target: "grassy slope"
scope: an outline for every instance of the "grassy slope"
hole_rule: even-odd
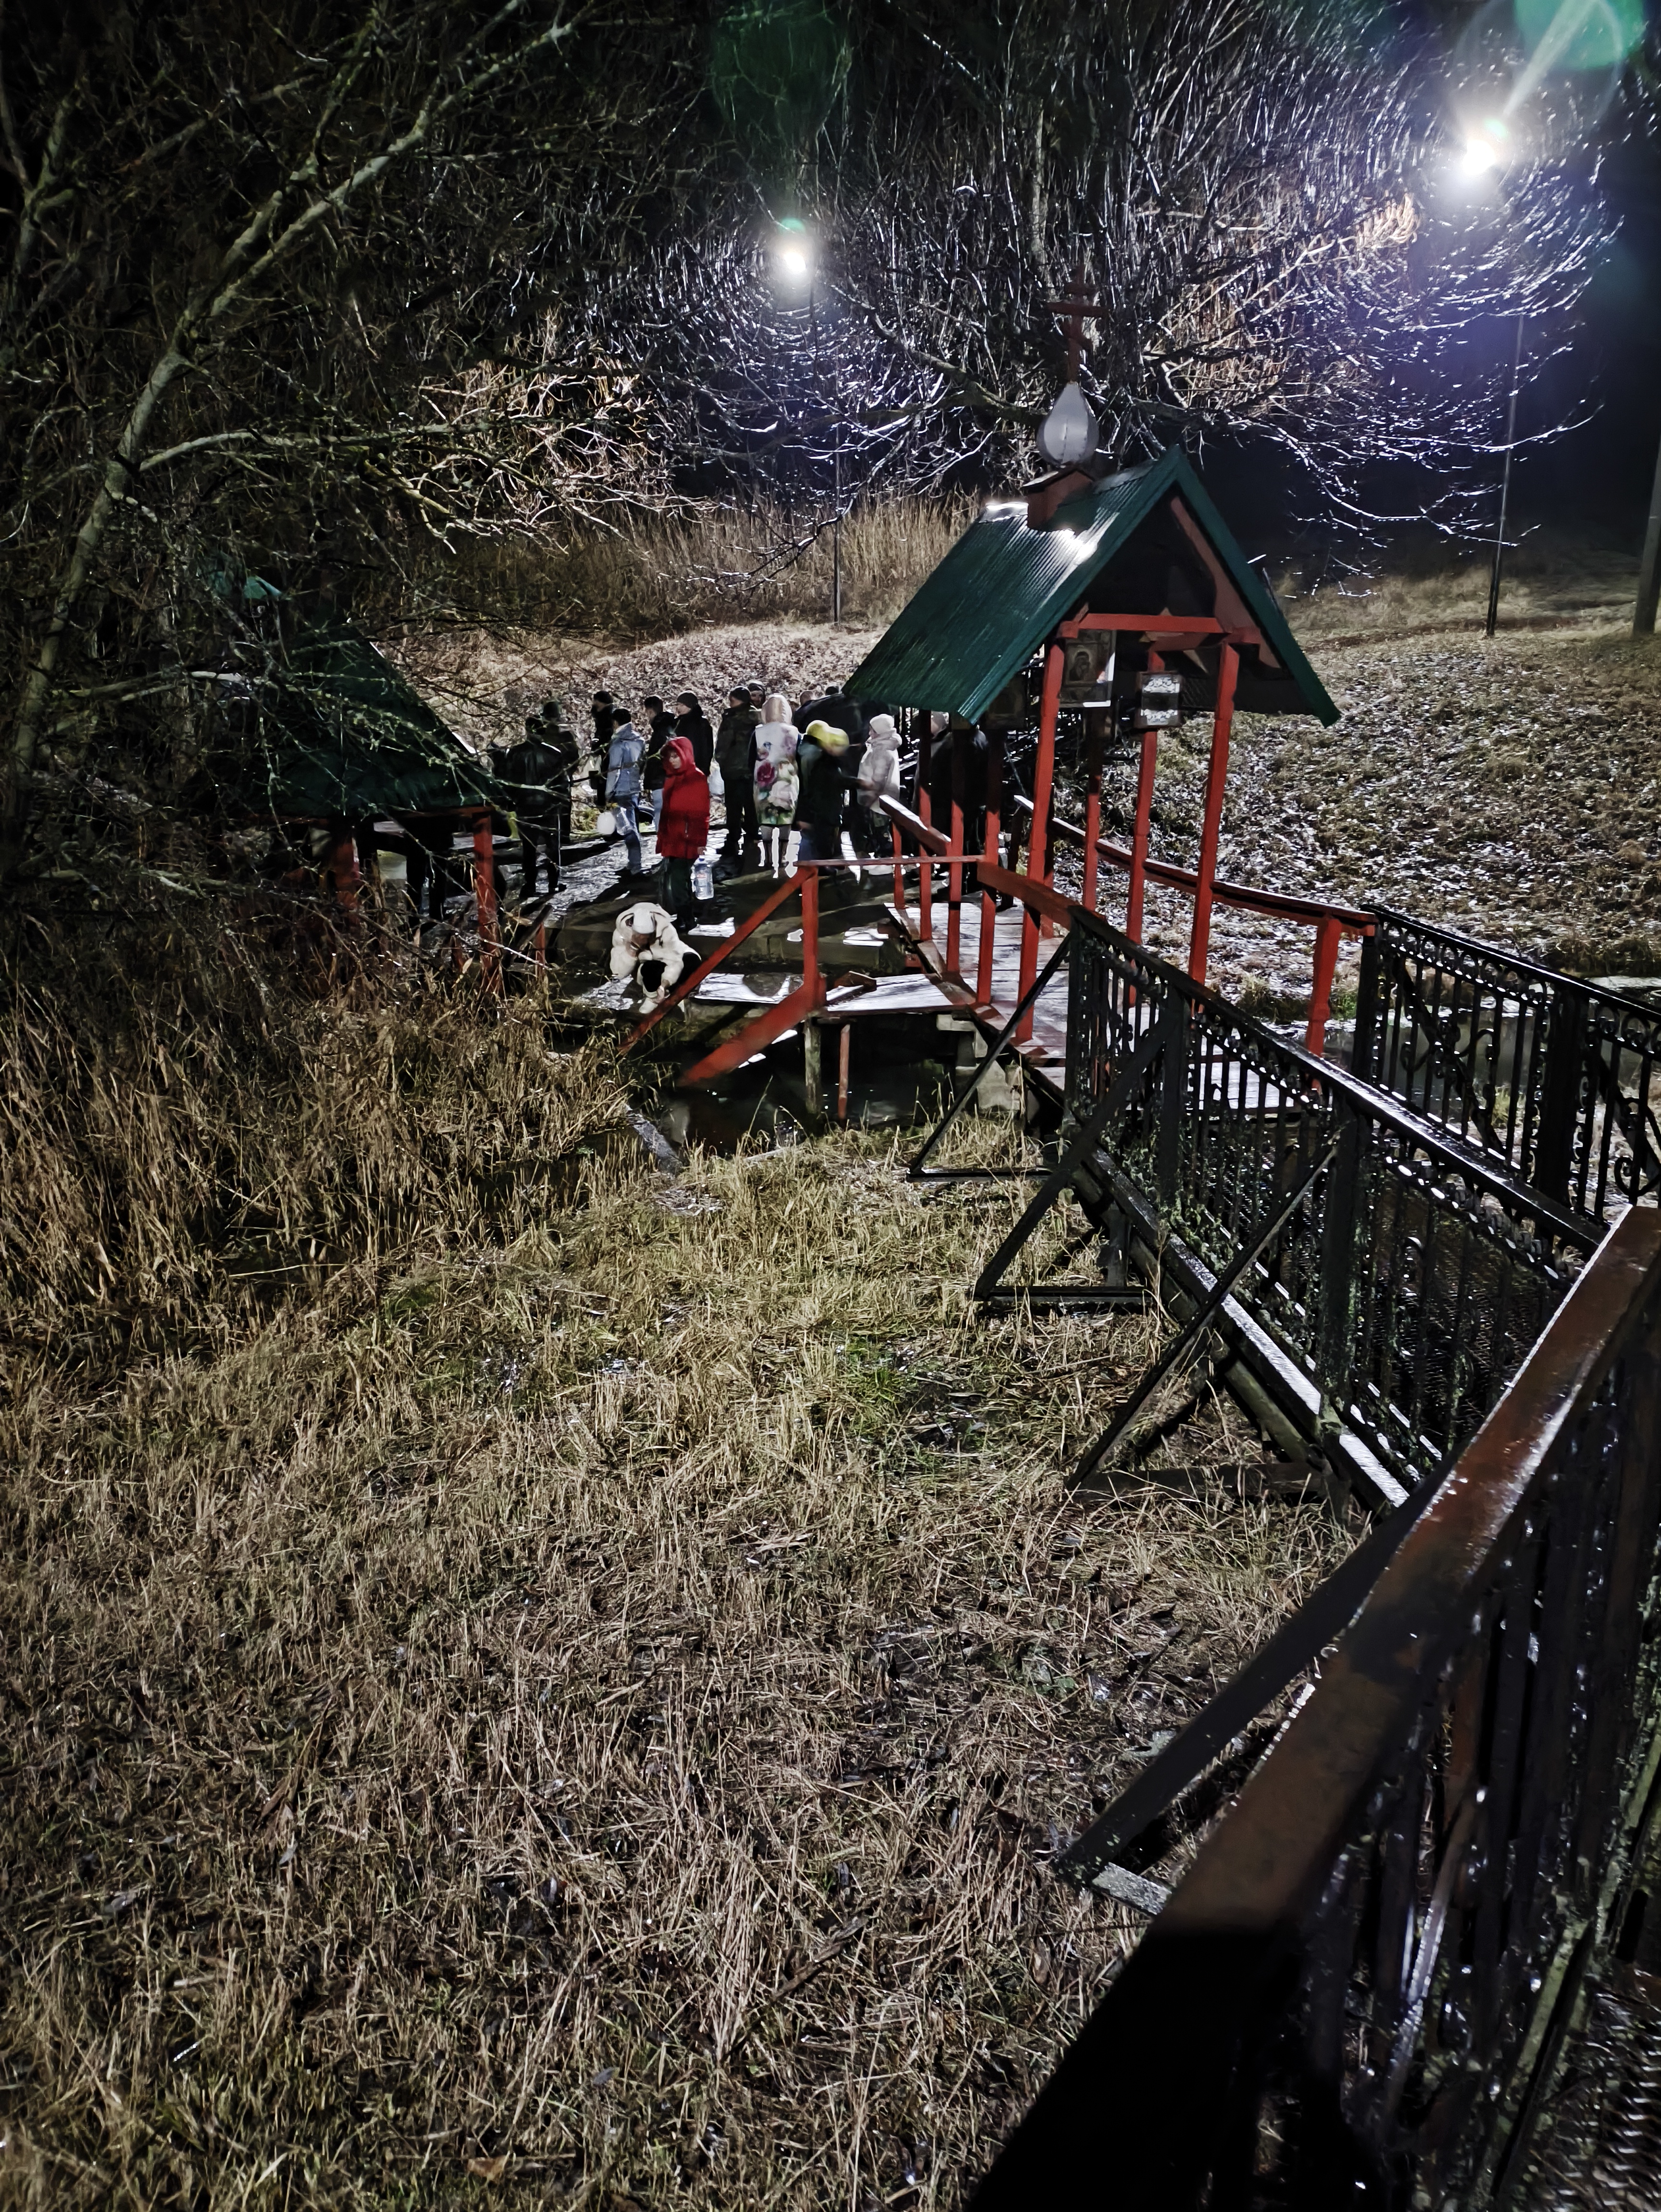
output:
[[[527,2200],[737,2205],[953,2202],[1123,1952],[1132,1923],[1055,1881],[1046,1856],[1319,1571],[1340,1540],[1316,1510],[1154,1504],[1080,1513],[1058,1476],[1106,1389],[1144,1355],[1148,1323],[971,1324],[961,1293],[1015,1199],[917,1191],[875,1140],[845,1138],[757,1158],[696,1161],[678,1185],[590,1143],[575,1202],[501,1243],[432,1192],[400,1243],[341,1268],[309,1301],[263,1316],[210,1285],[177,1306],[177,1343],[79,1372],[52,1345],[14,1350],[3,1442],[9,1765],[3,1815],[8,2001],[0,2202],[21,2205],[456,2204],[521,2183]],[[1250,1455],[1236,1418],[1213,1406],[1181,1445],[1186,1460]],[[458,1159],[484,1133],[446,1089]]]

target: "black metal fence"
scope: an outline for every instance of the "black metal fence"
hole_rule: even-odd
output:
[[[1605,1225],[1632,1204],[1661,1197],[1661,1012],[1384,908],[1374,935],[1364,942],[1353,1066],[1354,1073],[1397,1096],[1415,1112],[1569,1211]]]
[[[1500,2203],[1519,2170],[1586,1966],[1621,1923],[1633,1846],[1657,1799],[1661,1466],[1661,1213],[1629,1212],[1588,1267],[1506,1396],[1400,1545],[1309,1702],[1212,1837],[981,2188],[974,2212],[1101,2197],[1125,2208],[1380,2208]]]
[[[1323,1421],[1356,1431],[1382,1464],[1409,1487],[1444,1464],[1475,1432],[1561,1301],[1597,1233],[1585,1220],[1513,1182],[1505,1159],[1486,1160],[1344,1071],[1287,1044],[1107,924],[1077,910],[1070,955],[1068,1105],[1080,1124],[1158,1022],[1165,1038],[1106,1141],[1121,1172],[1149,1199],[1159,1222],[1219,1276],[1305,1180],[1309,1189],[1236,1284],[1233,1296],[1318,1392]]]

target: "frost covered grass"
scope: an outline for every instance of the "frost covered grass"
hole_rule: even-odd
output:
[[[1427,636],[1312,649],[1312,658],[1343,714],[1335,726],[1241,715],[1236,721],[1219,871],[1227,878],[1363,905],[1379,901],[1579,974],[1661,974],[1661,641],[1633,641],[1626,629]],[[1293,1010],[1307,1005],[1311,931],[1220,908],[1214,928],[1213,981]],[[1158,795],[1170,811],[1199,825],[1209,725],[1198,720],[1162,748]],[[1149,895],[1151,941],[1168,954],[1184,955],[1191,908],[1173,894]],[[1197,837],[1159,833],[1160,854],[1192,866]],[[1109,776],[1109,798],[1130,804],[1129,767]],[[1123,878],[1113,878],[1104,909],[1116,919]],[[1354,946],[1341,968],[1341,985],[1354,981]]]
[[[60,1264],[49,1297],[14,1280],[3,1423],[7,1688],[3,2203],[21,2205],[451,2205],[491,2200],[800,2206],[955,2203],[1135,1937],[1124,1908],[1084,1900],[1050,1875],[1048,1859],[1329,1564],[1343,1539],[1317,1509],[1161,1496],[1085,1509],[1064,1497],[1061,1470],[1150,1347],[1153,1320],[971,1322],[962,1291],[1024,1194],[909,1186],[890,1142],[855,1135],[655,1171],[619,1121],[621,1095],[599,1059],[548,1061],[534,1036],[453,1007],[423,1047],[381,1010],[265,1005],[269,1031],[312,1043],[288,1073],[221,1012],[216,1038],[136,981],[128,1058],[95,1081],[81,1017],[35,993],[32,1151],[14,1119],[10,1158],[42,1195],[100,1175],[112,1288]],[[200,1211],[210,1162],[259,1163],[298,1234],[336,1190],[326,1265],[267,1272],[256,1297],[216,1253],[252,1193],[227,1174]],[[94,1327],[93,1312],[132,1292],[120,1233],[137,1206],[153,1224],[133,1250],[199,1253],[148,1326]],[[1238,1418],[1211,1401],[1167,1454],[1223,1468],[1257,1453]],[[149,1121],[108,1118],[127,1095],[149,1099],[193,1173],[168,1181]],[[426,1146],[380,1218],[396,1133]]]

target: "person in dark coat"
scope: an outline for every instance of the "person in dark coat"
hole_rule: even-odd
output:
[[[813,720],[822,720],[829,726],[846,732],[849,749],[838,763],[844,787],[843,822],[859,851],[860,823],[857,795],[857,777],[868,733],[869,715],[862,703],[847,696],[837,684],[824,697],[806,702],[797,710],[794,717],[798,728],[805,732]]]
[[[800,832],[799,860],[834,860],[842,859],[841,835],[850,784],[847,763],[850,749],[848,732],[815,718],[808,726],[797,754],[800,788],[794,825]]]
[[[714,757],[722,775],[727,830],[721,856],[724,866],[734,872],[742,866],[746,848],[759,854],[759,827],[755,802],[754,777],[757,757],[755,733],[760,717],[751,698],[747,685],[733,689],[715,738]]]
[[[562,702],[551,698],[526,722],[526,738],[507,750],[501,763],[501,777],[512,797],[520,840],[522,900],[536,895],[538,871],[545,855],[548,860],[549,891],[558,889],[560,854],[569,836],[573,772],[577,765],[578,748],[575,734],[563,727]]]
[[[655,848],[664,865],[664,904],[678,924],[689,923],[694,913],[693,864],[703,855],[709,834],[710,794],[708,779],[697,764],[690,739],[672,734],[666,743],[663,757],[665,778]]]
[[[715,733],[695,695],[684,692],[676,697],[675,733],[688,739],[692,744],[695,760],[700,771],[707,776],[713,758]]]
[[[591,712],[593,726],[593,752],[600,762],[604,762],[609,749],[611,736],[619,720],[611,693],[601,690],[592,696]]]
[[[650,806],[654,830],[660,809],[665,777],[664,749],[668,738],[674,734],[674,718],[666,713],[662,698],[648,694],[642,701],[636,728],[646,743],[646,753],[642,769],[642,788]]]

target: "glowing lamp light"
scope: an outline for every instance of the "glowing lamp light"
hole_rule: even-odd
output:
[[[774,264],[776,276],[787,285],[803,288],[811,283],[813,272],[812,242],[804,222],[798,217],[783,217],[778,222],[774,249]]]
[[[1076,381],[1068,382],[1039,430],[1037,441],[1040,455],[1055,468],[1078,467],[1095,455],[1099,441],[1099,428],[1096,418]]]
[[[1487,118],[1475,129],[1467,142],[1460,165],[1467,177],[1478,178],[1500,167],[1506,158],[1511,132],[1502,118]]]

